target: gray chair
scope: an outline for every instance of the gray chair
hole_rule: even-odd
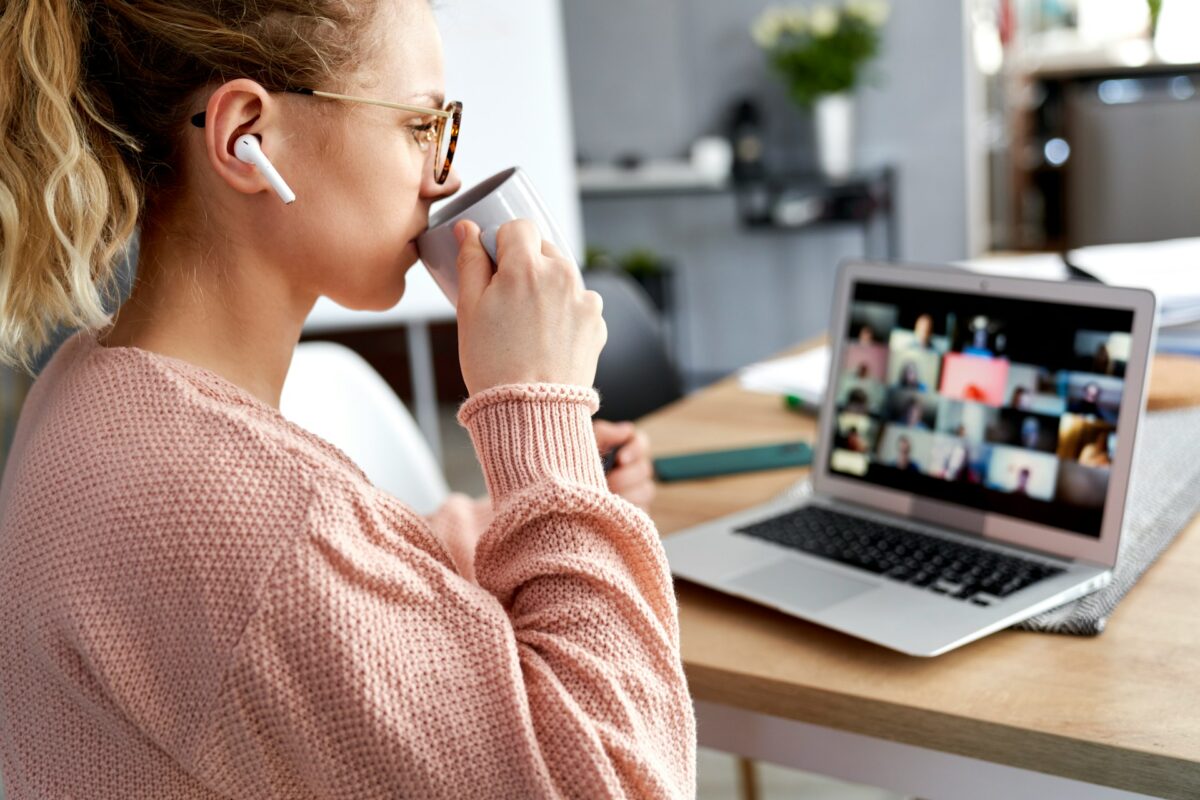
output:
[[[585,285],[600,294],[604,302],[603,314],[608,330],[608,340],[599,360],[596,378],[601,404],[597,418],[616,421],[637,419],[681,397],[682,390],[680,378],[666,348],[660,315],[643,288],[627,274],[616,270],[592,269],[582,273]]]

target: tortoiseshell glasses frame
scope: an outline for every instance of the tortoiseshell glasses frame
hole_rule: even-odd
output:
[[[461,123],[463,104],[457,101],[450,101],[441,109],[416,105],[398,103],[371,98],[302,88],[284,90],[292,93],[384,107],[432,117],[434,119],[424,131],[423,148],[433,144],[436,148],[433,168],[435,181],[442,185],[448,177],[456,150]],[[204,128],[206,112],[202,111],[190,117],[194,126]]]

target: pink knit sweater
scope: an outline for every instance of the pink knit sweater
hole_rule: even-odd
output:
[[[372,485],[341,451],[283,419],[279,412],[209,370],[141,349],[104,347],[82,332],[64,344],[35,383],[24,408],[0,492],[0,761],[9,800],[29,798],[355,798],[685,797],[695,793],[695,721],[680,661],[676,609],[669,570],[654,526],[644,513],[607,490],[589,418],[598,401],[592,389],[546,384],[498,387],[467,400],[460,412],[484,467],[493,509],[474,508],[460,495],[428,520]]]

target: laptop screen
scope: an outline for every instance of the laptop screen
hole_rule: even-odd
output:
[[[829,468],[836,475],[1026,520],[1092,537],[1100,535],[1110,470],[1121,428],[1119,416],[1134,316],[1132,311],[861,283],[852,286],[849,322],[831,390],[836,391]]]

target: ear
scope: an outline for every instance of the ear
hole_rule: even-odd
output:
[[[279,151],[285,138],[278,129],[279,103],[258,83],[250,79],[240,78],[224,83],[213,92],[206,107],[204,133],[207,158],[215,173],[231,188],[243,194],[253,194],[272,191],[268,182],[254,165],[239,161],[234,152],[234,146],[238,137],[244,134],[255,134],[261,139],[263,152],[278,166]]]

